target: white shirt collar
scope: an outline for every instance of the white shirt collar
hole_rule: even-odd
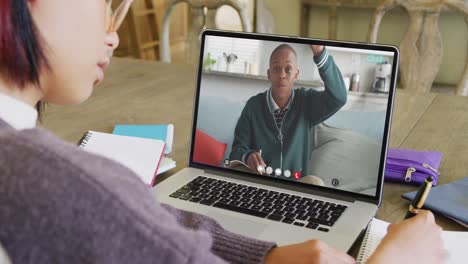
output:
[[[38,117],[38,113],[36,109],[28,104],[10,96],[0,93],[0,118],[16,129],[19,130],[33,128],[36,126],[37,119]]]
[[[268,92],[269,100],[271,104],[272,108],[273,106],[272,112],[277,110],[280,109],[280,108],[275,101],[272,95],[271,88],[270,88]],[[284,109],[286,110],[289,109],[291,104],[293,100],[292,100],[294,96],[294,88],[290,97],[287,105]]]

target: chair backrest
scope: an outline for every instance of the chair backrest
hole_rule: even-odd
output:
[[[170,19],[173,9],[176,4],[184,2],[188,4],[190,8],[189,15],[190,19],[189,28],[185,53],[185,61],[191,64],[197,63],[200,46],[200,33],[205,28],[216,28],[215,23],[215,15],[218,8],[225,5],[230,6],[236,10],[240,17],[243,31],[252,32],[251,27],[247,13],[247,10],[243,9],[237,0],[170,0],[164,17],[160,39],[161,43],[160,50],[160,57],[163,62],[169,63],[171,60],[169,40],[169,35]]]
[[[5,249],[3,248],[1,244],[0,245],[0,264],[11,264],[11,261],[8,256]]]
[[[264,33],[273,34],[275,31],[275,21],[274,17],[269,9],[266,5],[264,0],[258,0],[256,1],[255,12],[255,19],[254,17],[255,23],[255,29],[254,31],[258,33]]]
[[[132,56],[139,59],[159,59],[159,29],[157,16],[161,7],[153,0],[141,0],[139,1],[135,1],[131,6],[119,32],[122,38],[119,47],[116,51],[116,55],[121,56]],[[113,1],[113,8],[117,8],[121,1]]]
[[[425,93],[430,92],[433,83],[439,70],[442,60],[443,53],[442,48],[442,40],[438,25],[439,16],[441,11],[446,10],[450,10],[461,13],[465,16],[465,20],[468,25],[468,9],[465,1],[455,0],[422,0],[418,1],[410,0],[385,0],[380,3],[375,12],[369,29],[368,38],[368,42],[376,43],[379,28],[382,18],[387,11],[396,7],[403,7],[407,12],[410,18],[408,30],[400,44],[400,71],[401,83],[404,89]],[[464,74],[458,84],[456,91],[456,95],[468,95],[468,60],[466,61]]]

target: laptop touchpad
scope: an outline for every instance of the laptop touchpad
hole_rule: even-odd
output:
[[[242,218],[226,214],[216,211],[209,211],[205,214],[219,221],[222,227],[229,231],[239,234],[254,238],[259,237],[262,232],[266,229],[267,225],[265,224],[254,221],[250,221]]]

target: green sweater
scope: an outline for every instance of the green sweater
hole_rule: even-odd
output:
[[[292,174],[299,171],[302,176],[308,175],[312,143],[309,135],[314,126],[322,122],[334,114],[346,103],[347,93],[341,73],[326,49],[319,58],[314,58],[319,70],[320,75],[325,85],[325,90],[320,92],[312,89],[299,88],[294,90],[294,97],[289,109],[284,117],[281,131],[277,127],[269,104],[268,91],[255,95],[248,100],[240,116],[234,132],[234,138],[230,160],[241,160],[244,155],[254,151],[262,150],[262,157],[267,166],[284,170],[290,170]]]

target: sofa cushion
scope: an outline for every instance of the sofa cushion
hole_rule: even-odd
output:
[[[349,129],[358,133],[368,136],[368,137],[378,141],[382,140],[385,124],[386,111],[378,111],[374,112],[368,111],[349,111],[343,110],[336,113],[324,122],[325,124],[329,126],[338,128]]]
[[[234,130],[240,115],[245,105],[245,102],[218,96],[202,96],[200,99],[198,111],[197,129],[200,129],[219,141],[226,143],[227,147],[225,155],[225,158],[228,158],[230,153],[234,136]]]
[[[214,138],[209,135],[205,133],[201,130],[197,129],[196,131],[194,149],[194,156],[193,158],[194,162],[215,166],[220,166],[224,158],[225,153],[227,145],[224,143],[220,142]]]
[[[373,195],[375,194],[381,150],[381,143],[365,135],[346,129],[331,128],[321,125],[317,127],[317,139],[319,143],[317,147],[312,153],[312,158],[310,162],[310,174],[318,176],[325,182],[324,186]],[[337,187],[333,183],[338,183]]]

